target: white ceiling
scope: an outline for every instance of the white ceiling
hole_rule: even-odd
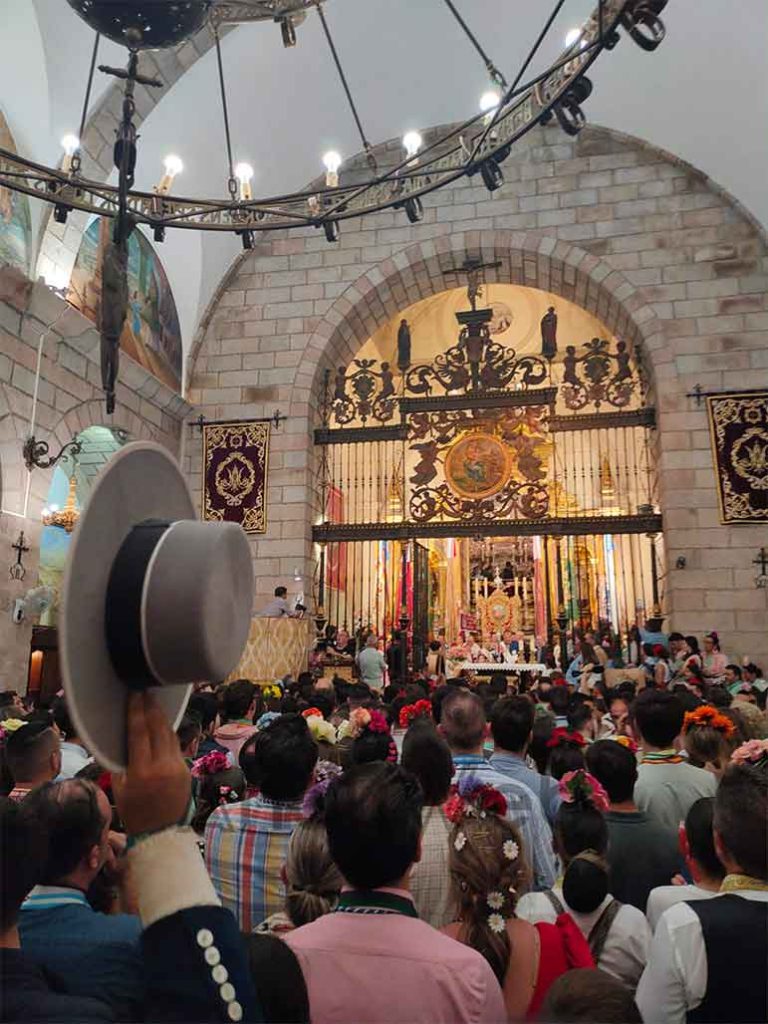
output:
[[[590,72],[595,88],[584,109],[590,121],[641,137],[691,162],[728,189],[764,223],[768,223],[768,95],[765,84],[768,5],[765,0],[741,0],[735,5],[716,0],[671,0],[663,15],[668,37],[654,54],[643,53],[624,33],[617,49],[602,56]],[[320,172],[320,154],[332,146],[348,157],[361,148],[314,11],[300,28],[297,48],[283,49],[277,27],[267,23],[241,26],[222,40],[235,156],[255,166],[254,194],[272,194],[304,185]],[[404,132],[473,115],[479,96],[487,87],[486,71],[441,0],[327,0],[325,12],[369,138],[374,144]],[[63,0],[0,0],[4,48],[0,71],[0,103],[22,152],[45,163],[57,160],[61,135],[77,128],[94,35]],[[211,50],[173,86],[141,127],[137,187],[150,188],[160,177],[163,157],[173,151],[183,158],[185,171],[176,181],[177,194],[225,195],[227,172],[214,54]],[[169,231],[160,253],[174,289],[186,346],[225,268],[240,248],[235,238]],[[535,0],[458,0],[458,5],[498,66],[511,79],[551,8]],[[593,0],[567,0],[532,71],[540,70],[560,51],[566,31],[584,19],[594,6]],[[113,44],[103,42],[99,60],[118,64],[125,55]],[[94,102],[108,83],[98,74]]]

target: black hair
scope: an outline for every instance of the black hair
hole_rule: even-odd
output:
[[[49,718],[27,716],[25,725],[7,735],[4,744],[4,752],[8,767],[16,783],[31,781],[33,777],[42,771],[44,762],[59,743],[58,738],[54,732]]]
[[[608,892],[608,877],[607,864],[591,854],[580,854],[573,858],[566,869],[562,884],[563,897],[568,907],[577,912],[587,914],[594,912],[604,900]]]
[[[702,699],[694,693],[683,683],[678,683],[673,686],[672,691],[673,695],[680,701],[684,712],[691,712],[703,704]]]
[[[15,699],[18,698],[18,692],[15,690],[0,690],[0,708],[7,707],[13,705]]]
[[[691,654],[700,655],[700,650],[697,636],[689,635],[684,638],[690,650]]]
[[[283,598],[287,597],[287,587],[283,586],[277,586],[274,591],[274,596],[278,598]]]
[[[592,721],[593,715],[592,708],[583,700],[574,695],[569,704],[567,715],[567,719],[569,728],[575,731],[581,731]]]
[[[606,853],[608,844],[608,830],[604,815],[584,796],[578,794],[573,802],[563,802],[558,809],[555,821],[554,832],[559,851],[566,863],[566,868],[563,880],[563,896],[569,907],[580,913],[590,913],[600,905],[608,890],[607,866],[602,861]],[[586,860],[578,854],[586,854]]]
[[[204,733],[208,731],[215,720],[219,710],[217,698],[213,693],[201,692],[192,695],[188,703],[187,710],[191,713],[195,713],[200,720],[201,726]]]
[[[725,870],[715,851],[713,831],[714,807],[714,797],[705,797],[697,800],[691,805],[685,819],[685,831],[691,857],[700,863],[710,877],[721,878],[725,876]]]
[[[668,637],[668,644],[680,641],[685,639],[682,633],[676,632],[671,632]]]
[[[264,728],[247,739],[241,750],[239,762],[249,784],[259,788],[265,798],[280,801],[295,801],[301,798],[309,785],[318,757],[318,750],[304,718],[296,714],[284,714]]]
[[[599,740],[588,747],[586,757],[588,771],[602,784],[612,803],[624,802],[632,799],[634,788],[637,778],[637,761],[631,750],[614,740]]]
[[[251,975],[257,988],[264,1019],[274,1024],[310,1024],[309,1000],[306,983],[298,960],[288,944],[275,935],[253,934],[246,935],[248,958]]]
[[[52,709],[53,719],[62,734],[64,739],[69,739],[77,733],[68,709],[66,699],[62,696],[56,696],[52,704]]]
[[[743,874],[768,882],[768,767],[751,764],[734,764],[729,767],[722,777],[715,797],[713,827],[719,835],[725,849]]]
[[[567,713],[568,707],[570,700],[570,695],[567,686],[563,686],[553,685],[547,695],[547,700],[555,714],[563,716]]]
[[[529,748],[529,754],[534,759],[538,772],[543,775],[547,773],[550,756],[550,749],[547,745],[554,728],[554,718],[550,712],[536,713],[534,721],[532,737]]]
[[[48,833],[34,813],[34,808],[27,806],[27,800],[19,803],[0,797],[0,848],[2,852],[0,859],[0,929],[4,932],[16,924],[21,904],[33,887],[41,881],[48,854]]]
[[[429,643],[429,649],[434,652],[440,651],[442,645],[439,641],[434,640]]]
[[[517,753],[522,751],[529,740],[533,729],[535,717],[535,707],[527,697],[514,696],[498,700],[494,706],[490,717],[491,731],[494,743],[502,749]]]
[[[418,779],[422,789],[425,806],[441,806],[447,799],[453,773],[453,763],[450,749],[445,741],[437,732],[433,724],[425,719],[417,719],[408,730],[404,738],[401,761],[403,769],[413,774]]]
[[[72,779],[57,783],[47,783],[33,790],[25,799],[25,806],[47,832],[49,839],[48,856],[40,880],[42,884],[53,885],[71,873],[88,854],[93,847],[100,844],[106,822],[98,803],[98,788],[94,783],[81,779]]]
[[[438,725],[441,720],[442,704],[445,699],[456,687],[455,681],[448,681],[446,684],[436,687],[431,696],[432,711],[434,720]]]
[[[195,801],[196,805],[195,813],[190,824],[193,830],[201,836],[204,832],[207,821],[210,816],[219,806],[239,801],[244,798],[246,790],[246,784],[243,772],[240,768],[229,768],[220,772],[204,775],[199,778],[199,783]],[[221,791],[225,789],[229,790],[229,793]]]
[[[558,781],[568,772],[583,769],[585,765],[583,747],[574,742],[565,741],[550,749],[550,753],[548,766],[549,774]]]
[[[397,766],[379,762],[351,767],[329,787],[325,802],[325,818],[331,855],[348,883],[356,888],[373,889],[398,881],[416,859],[421,830],[422,793],[417,778]]]
[[[257,687],[248,680],[242,679],[233,682],[226,686],[221,699],[222,720],[229,722],[246,717],[256,694]]]
[[[182,750],[190,744],[196,737],[200,737],[202,733],[202,726],[200,718],[193,712],[187,710],[177,728],[176,733],[180,746]]]
[[[332,701],[327,694],[321,691],[314,690],[311,696],[311,706],[316,708],[321,712],[323,719],[328,720],[331,716],[335,707],[335,699]]]
[[[733,697],[724,685],[715,684],[710,686],[707,690],[706,696],[707,702],[720,709],[725,709],[730,708],[733,702]]]
[[[662,749],[671,747],[682,728],[684,716],[683,706],[678,698],[670,692],[645,689],[638,696],[633,705],[632,714],[638,730],[644,741],[657,748]]]
[[[726,666],[726,670],[731,670],[734,674],[737,680],[742,680],[742,671],[741,667],[736,664],[731,663]]]
[[[390,752],[391,734],[387,732],[372,732],[366,728],[362,733],[353,740],[350,751],[350,764],[364,764],[368,763],[386,761]]]

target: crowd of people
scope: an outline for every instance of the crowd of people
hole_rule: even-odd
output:
[[[197,688],[174,732],[150,694],[131,695],[128,714],[129,768],[118,775],[94,761],[59,695],[50,708],[28,709],[12,690],[0,695],[2,910],[2,1021],[257,1020],[295,1022],[495,1022],[528,1020],[609,1022],[764,1021],[768,1018],[768,721],[762,672],[727,662],[710,634],[700,652],[694,638],[673,634],[646,652],[641,671],[608,687],[591,639],[583,636],[567,673],[527,680],[419,675],[375,689],[364,678],[380,675],[375,641],[356,681],[305,675],[261,688],[248,680]]]

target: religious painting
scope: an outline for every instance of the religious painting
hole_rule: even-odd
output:
[[[462,497],[479,500],[492,496],[503,488],[510,475],[510,452],[506,445],[496,437],[481,433],[469,433],[459,438],[446,453],[444,467],[445,477],[452,490]]]
[[[148,240],[137,228],[130,236],[128,244],[128,311],[120,341],[122,350],[171,389],[178,392],[181,388],[182,354],[181,330],[171,287],[161,262]],[[69,285],[68,300],[97,325],[99,320],[102,286],[102,263],[111,228],[111,221],[106,217],[91,223],[83,235]]]
[[[21,193],[14,192],[0,185],[0,264],[10,265],[28,275],[30,270],[29,263],[32,240],[31,219],[29,201],[27,196]],[[3,115],[0,111],[0,149],[16,154],[16,148],[12,135]]]
[[[768,390],[760,393],[719,395],[707,398],[715,472],[717,477],[720,519],[723,524],[768,524]]]
[[[222,424],[208,424],[203,427],[203,501],[202,518],[209,521],[238,523],[247,533],[264,534],[267,528],[266,499],[270,429],[268,422],[233,422]]]

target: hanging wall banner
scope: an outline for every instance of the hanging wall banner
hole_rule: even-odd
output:
[[[239,523],[247,533],[266,533],[266,491],[270,430],[269,422],[233,422],[220,424],[203,425],[203,520]]]
[[[756,394],[731,394],[707,398],[715,469],[717,479],[721,522],[728,524],[742,523],[751,524],[768,524],[768,391]]]

